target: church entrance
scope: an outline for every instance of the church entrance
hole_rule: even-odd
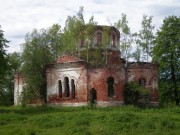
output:
[[[97,93],[95,89],[93,87],[90,91],[90,103],[95,104],[97,100]]]

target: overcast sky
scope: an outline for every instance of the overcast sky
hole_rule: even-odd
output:
[[[152,15],[153,17],[153,23],[157,30],[161,25],[164,18],[170,15],[175,15],[179,17],[180,15],[180,0],[0,0],[0,22],[1,28],[4,32],[5,38],[11,41],[9,44],[8,52],[20,51],[20,44],[24,42],[24,38],[26,33],[31,32],[35,28],[39,29],[44,28],[51,27],[54,23],[58,23],[63,27],[68,15],[73,16],[79,11],[79,7],[82,6],[84,7],[84,16],[86,21],[93,15],[95,19],[99,25],[113,25],[117,20],[121,18],[121,14],[124,13],[127,15],[127,19],[129,22],[129,26],[134,33],[140,29],[140,24],[142,19],[142,15],[145,14],[149,16]]]

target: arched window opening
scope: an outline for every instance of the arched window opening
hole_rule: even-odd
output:
[[[102,34],[103,33],[99,32],[97,34],[97,43],[98,45],[102,45]]]
[[[115,44],[115,34],[112,34],[112,45],[114,48]]]
[[[90,91],[90,102],[94,104],[95,102],[96,104],[97,98],[97,93],[95,89],[93,87]]]
[[[60,79],[58,82],[58,88],[59,94],[59,98],[62,98],[62,83]]]
[[[65,97],[69,97],[70,95],[69,85],[69,81],[68,77],[65,77],[64,80],[64,85],[65,93]]]
[[[144,78],[140,78],[139,81],[139,85],[145,87],[146,86],[146,82]]]
[[[158,78],[153,78],[153,91],[157,90],[158,85],[156,84],[158,84],[157,79]]]
[[[107,80],[108,90],[108,97],[113,97],[114,95],[114,81],[113,77],[109,77]]]
[[[75,87],[75,83],[73,79],[71,81],[71,86],[72,94],[72,98],[76,98],[75,97],[76,93],[75,95],[76,92]]]

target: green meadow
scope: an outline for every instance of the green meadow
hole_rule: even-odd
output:
[[[115,107],[97,108],[93,106],[79,107],[48,107],[44,106],[32,107],[25,107],[18,106],[14,107],[0,107],[0,135],[180,135],[180,107],[154,108],[140,108],[132,106]]]

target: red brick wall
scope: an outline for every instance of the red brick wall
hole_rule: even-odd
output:
[[[89,90],[93,88],[97,91],[97,101],[122,101],[124,100],[123,95],[125,81],[124,70],[120,68],[102,68],[100,69],[96,69],[90,70],[88,71],[89,75],[88,83],[89,85]],[[107,80],[109,77],[113,77],[114,79],[114,96],[112,97],[108,97],[108,89]]]
[[[128,81],[135,81],[140,82],[138,81],[142,78],[144,78],[146,83],[146,88],[150,89],[150,98],[151,102],[157,102],[158,100],[158,86],[157,89],[153,89],[153,79],[156,78],[157,78],[157,71],[158,65],[154,63],[132,63],[128,65],[128,69],[127,71],[128,77]]]

